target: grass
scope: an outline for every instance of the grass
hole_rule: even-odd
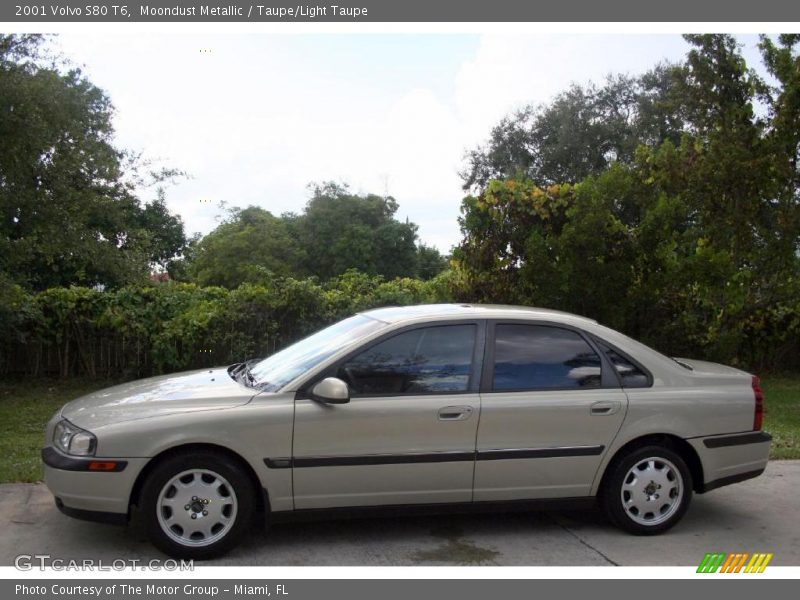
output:
[[[800,375],[780,377],[762,377],[762,386],[765,396],[765,406],[764,429],[773,435],[773,440],[770,458],[775,459],[800,459]]]
[[[11,482],[29,482],[41,480],[40,451],[44,441],[44,427],[54,412],[67,401],[112,384],[108,382],[77,380],[30,380],[19,382],[0,382],[0,483]],[[766,399],[766,407],[764,429],[773,435],[771,459],[800,459],[800,374],[791,376],[775,377],[763,377],[762,384]]]
[[[27,482],[38,481],[42,479],[40,452],[44,444],[44,429],[51,416],[66,402],[95,390],[109,386],[109,382],[70,380],[51,380],[30,380],[14,382],[0,382],[0,483],[11,482]]]

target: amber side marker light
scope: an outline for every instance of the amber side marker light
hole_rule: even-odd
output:
[[[754,392],[755,400],[755,408],[753,428],[754,431],[758,431],[762,430],[764,409],[764,395],[760,385],[760,379],[756,376],[752,376],[752,388]]]
[[[90,471],[116,471],[118,464],[117,462],[103,461],[91,461],[88,467]]]

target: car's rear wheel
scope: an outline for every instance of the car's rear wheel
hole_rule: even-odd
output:
[[[692,483],[690,471],[679,454],[663,446],[648,446],[636,449],[614,462],[610,468],[609,476],[602,489],[602,501],[609,518],[618,526],[634,534],[649,535],[660,533],[674,526],[682,517],[688,508],[692,493]]]
[[[244,469],[234,460],[223,454],[210,451],[200,451],[169,457],[157,465],[149,475],[142,489],[141,506],[145,527],[152,543],[170,556],[182,558],[207,559],[222,555],[236,545],[247,530],[253,516],[254,502],[253,485]]]

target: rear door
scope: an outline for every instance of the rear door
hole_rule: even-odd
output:
[[[576,329],[558,324],[525,322],[492,322],[489,327],[481,397],[481,417],[478,431],[474,497],[475,501],[571,497],[589,496],[594,476],[607,449],[621,426],[627,407],[627,399],[610,364],[587,335]]]
[[[296,401],[293,459],[295,509],[423,503],[464,502],[471,501],[476,437],[480,406],[478,365],[482,356],[485,322],[471,321],[427,324],[390,333],[351,354],[321,376],[336,376],[349,384],[352,399],[347,404],[327,405],[318,403],[300,395]]]

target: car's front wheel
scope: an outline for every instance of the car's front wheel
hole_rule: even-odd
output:
[[[140,506],[146,531],[153,544],[168,555],[179,558],[208,559],[222,555],[236,545],[247,530],[252,519],[254,507],[254,491],[249,476],[238,463],[223,454],[204,450],[169,457],[157,465],[149,475],[143,486]]]
[[[663,446],[646,446],[634,450],[613,463],[602,491],[602,503],[611,521],[621,528],[634,534],[649,535],[660,533],[674,526],[682,517],[688,508],[692,493],[691,475],[684,460],[675,452]]]

